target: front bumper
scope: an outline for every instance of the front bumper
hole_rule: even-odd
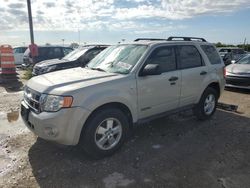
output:
[[[237,88],[250,89],[250,77],[246,77],[234,76],[226,76],[226,87],[233,87]]]
[[[23,100],[21,104],[22,105],[21,110],[22,119],[29,130],[36,134],[37,136],[46,140],[53,141],[61,144],[68,145],[76,145],[79,140],[82,128],[86,120],[90,113],[88,110],[80,107],[67,108],[59,110],[58,112],[42,112],[38,114],[31,110],[29,110],[27,105]],[[23,113],[25,107],[29,113]]]

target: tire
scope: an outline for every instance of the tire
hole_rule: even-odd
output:
[[[113,154],[122,146],[126,139],[129,131],[129,121],[126,115],[120,110],[116,108],[102,108],[91,115],[90,119],[88,119],[83,130],[82,131],[80,140],[79,145],[91,158],[98,159],[109,156]]]
[[[208,87],[203,93],[198,104],[197,103],[193,110],[195,116],[200,120],[204,120],[208,119],[213,115],[216,110],[216,108],[218,101],[218,92],[214,89],[210,87]]]

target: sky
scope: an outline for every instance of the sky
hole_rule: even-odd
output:
[[[170,36],[185,36],[202,37],[213,43],[218,42],[229,44],[242,44],[245,38],[250,44],[250,0],[151,0],[51,0],[31,0],[35,41],[36,44],[41,45],[46,43],[55,44],[70,44],[74,42],[82,44],[102,43],[105,44],[115,44],[122,41],[129,42],[139,37],[166,38]],[[28,17],[26,0],[0,0],[0,44],[23,45],[28,45],[30,42]]]

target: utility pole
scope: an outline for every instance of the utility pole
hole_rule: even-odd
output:
[[[28,13],[29,21],[30,35],[31,44],[34,44],[34,40],[33,27],[32,15],[31,6],[30,0],[27,0]]]
[[[65,39],[62,39],[63,45],[64,48],[64,43]]]
[[[80,42],[81,39],[80,36],[80,29],[78,25],[78,44],[80,45],[81,40]]]
[[[246,37],[244,40],[244,49],[245,51],[246,43]]]

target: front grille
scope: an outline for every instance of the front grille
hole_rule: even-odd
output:
[[[31,89],[27,87],[25,87],[24,92],[24,99],[25,101],[32,110],[37,113],[40,113],[40,100],[41,94],[38,92]]]
[[[229,84],[239,86],[250,86],[250,77],[243,77],[231,76],[227,76],[226,79],[226,83]]]
[[[31,62],[29,62],[29,58],[23,58],[23,62],[26,66],[27,65]]]

